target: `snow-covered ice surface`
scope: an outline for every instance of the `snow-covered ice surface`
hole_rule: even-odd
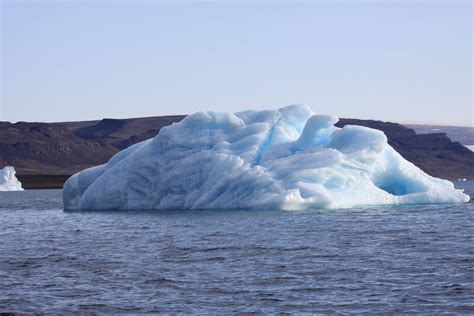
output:
[[[1,169],[0,170],[0,191],[22,191],[23,189],[21,185],[21,182],[15,177],[16,172],[13,166],[7,166]]]
[[[63,196],[65,210],[105,209],[123,210],[148,209],[281,209],[292,210],[314,208],[337,208],[370,205],[422,204],[433,203],[460,203],[469,201],[469,196],[454,187],[451,182],[429,176],[397,153],[387,142],[387,138],[381,131],[359,126],[346,126],[340,129],[334,126],[338,119],[332,116],[316,115],[306,105],[291,105],[275,111],[247,111],[235,113],[201,112],[190,115],[180,122],[163,128],[156,137],[134,145],[118,153],[105,164],[87,169],[74,175],[65,183]]]

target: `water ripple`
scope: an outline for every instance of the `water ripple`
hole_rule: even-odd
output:
[[[280,313],[347,313],[406,314],[474,313],[474,241],[474,204],[400,207],[396,208],[367,208],[355,210],[319,210],[300,212],[250,211],[76,212],[62,212],[61,190],[0,193],[0,312],[25,313],[171,313],[175,314]]]

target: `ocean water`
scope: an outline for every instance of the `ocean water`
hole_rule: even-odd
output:
[[[0,200],[0,312],[97,313],[209,313],[213,314],[249,312],[278,313],[421,313],[425,314],[454,313],[474,313],[474,204],[454,205],[428,205],[337,210],[281,211],[165,211],[129,212],[63,212],[61,190],[32,190],[23,192],[1,192]],[[474,181],[456,183],[474,197]]]

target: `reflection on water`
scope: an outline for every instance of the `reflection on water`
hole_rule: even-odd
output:
[[[123,212],[63,212],[60,189],[39,191],[9,192],[0,194],[0,311],[47,312],[154,312],[171,313],[289,312],[418,313],[464,312],[474,314],[474,248],[474,204],[372,208],[344,210],[319,210],[296,212],[272,211],[173,211]],[[465,188],[473,196],[474,182],[456,182]]]

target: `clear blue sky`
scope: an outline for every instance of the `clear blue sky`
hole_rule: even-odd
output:
[[[335,114],[344,117],[370,118],[395,121],[431,122],[468,125],[473,124],[472,39],[472,1],[339,1],[287,2],[261,1],[257,2],[123,1],[1,1],[1,120],[56,121],[133,117],[189,113],[201,110],[236,111],[251,108],[274,108],[295,103],[307,103],[315,112]]]

